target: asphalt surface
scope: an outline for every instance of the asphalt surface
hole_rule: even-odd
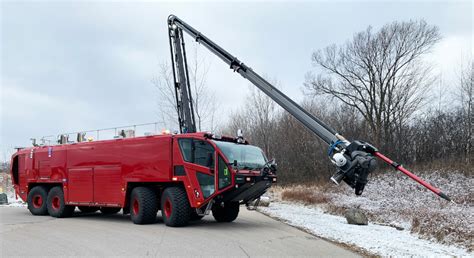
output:
[[[128,216],[120,214],[103,216],[99,212],[91,214],[83,214],[77,213],[71,218],[56,219],[48,216],[34,216],[30,214],[26,207],[0,207],[0,225],[1,257],[24,256],[227,256],[245,256],[249,257],[260,256],[313,256],[352,257],[359,255],[332,243],[318,238],[254,211],[248,211],[242,206],[238,219],[231,223],[216,223],[211,214],[200,221],[192,222],[189,226],[181,228],[174,228],[165,226],[158,212],[156,224],[144,225],[134,225]]]

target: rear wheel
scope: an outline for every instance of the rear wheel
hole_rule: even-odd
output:
[[[157,206],[158,200],[157,195],[155,191],[147,187],[135,187],[132,191],[130,199],[130,216],[133,223],[138,224],[148,224],[156,222],[156,217],[158,210],[158,204]]]
[[[32,188],[28,194],[27,201],[28,208],[30,212],[34,215],[48,215],[47,202],[47,197],[48,195],[47,188],[43,186],[36,186]]]
[[[78,206],[78,208],[81,212],[86,213],[90,213],[95,212],[99,210],[99,207],[87,206]]]
[[[188,224],[191,216],[191,208],[185,190],[179,187],[169,187],[164,190],[161,199],[161,210],[164,222],[167,226],[176,227],[184,226]]]
[[[109,215],[118,213],[121,209],[120,207],[100,207],[100,211],[102,214]]]
[[[225,201],[224,206],[218,205],[214,205],[212,208],[212,214],[216,221],[221,222],[231,222],[235,220],[238,216],[240,206],[238,202],[226,202]]]
[[[76,206],[70,206],[65,204],[64,196],[62,188],[63,187],[57,186],[51,189],[48,194],[47,203],[47,207],[48,211],[51,216],[59,218],[64,217],[68,217],[72,215],[74,211],[75,207]]]

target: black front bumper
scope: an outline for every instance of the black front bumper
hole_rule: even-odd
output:
[[[236,187],[232,190],[226,192],[223,196],[222,201],[226,202],[230,201],[235,202],[247,203],[248,202],[256,199],[263,195],[272,184],[276,182],[276,175],[254,176],[241,174],[237,174],[235,179],[236,183]]]

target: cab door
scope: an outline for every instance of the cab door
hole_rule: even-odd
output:
[[[215,164],[215,151],[213,146],[206,141],[189,138],[183,138],[178,140],[179,146],[180,147],[184,162],[184,168],[189,180],[194,187],[195,197],[199,199],[201,198],[206,199],[216,192]]]

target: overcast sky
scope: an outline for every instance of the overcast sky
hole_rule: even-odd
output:
[[[428,23],[439,26],[443,38],[429,57],[448,84],[454,84],[456,67],[473,53],[473,6],[471,1],[457,2],[371,1],[257,2],[233,2],[149,3],[145,2],[125,3],[74,2],[70,3],[48,2],[23,2],[13,1],[1,3],[1,105],[0,160],[5,159],[14,146],[29,146],[29,138],[67,132],[157,121],[159,100],[156,90],[150,82],[157,73],[158,64],[170,60],[166,21],[169,14],[173,13],[203,33],[258,72],[279,80],[283,92],[299,101],[303,98],[302,89],[305,74],[312,69],[310,57],[313,51],[334,43],[341,44],[358,32],[372,26],[376,29],[395,20],[425,19]],[[198,47],[200,57],[204,58],[211,64],[207,80],[209,87],[219,100],[222,121],[226,120],[226,114],[242,105],[250,83],[231,71],[223,62],[211,55],[202,47]],[[197,44],[186,38],[189,48]]]

